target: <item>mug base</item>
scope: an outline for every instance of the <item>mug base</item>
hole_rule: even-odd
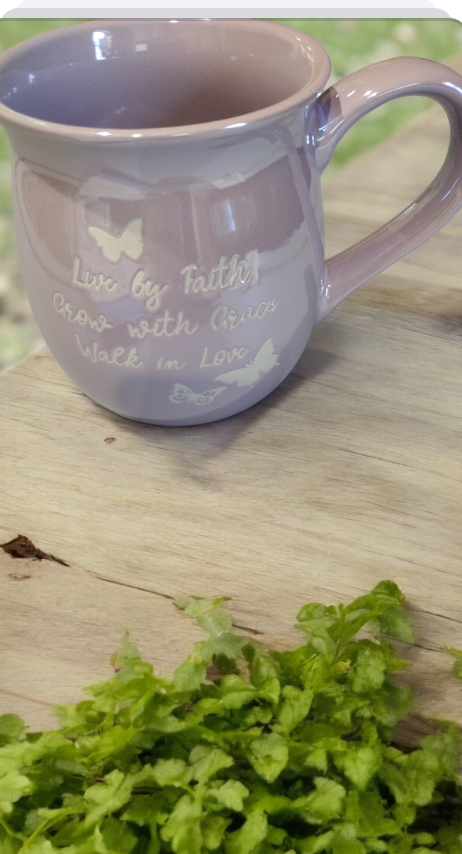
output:
[[[246,403],[239,407],[230,407],[228,411],[215,412],[206,414],[174,419],[162,419],[160,418],[152,419],[134,416],[108,408],[101,404],[93,401],[95,403],[107,412],[126,420],[136,423],[162,427],[187,427],[204,425],[228,419],[258,405],[266,397],[271,393],[271,391],[266,393],[260,398],[250,404]]]
[[[134,415],[116,406],[108,406],[84,392],[86,396],[105,411],[132,422],[163,427],[187,427],[204,425],[230,418],[252,408],[257,405],[279,387],[293,367],[291,364],[290,370],[275,383],[266,383],[257,396],[254,389],[246,395],[224,407],[216,408],[208,413],[202,412],[175,418],[167,417],[144,417],[140,415]]]

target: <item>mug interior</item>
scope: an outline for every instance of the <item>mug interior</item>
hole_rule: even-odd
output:
[[[325,52],[315,41],[287,27],[255,20],[128,20],[91,22],[70,27],[30,40],[9,51],[0,64],[0,101],[4,106],[33,119],[87,128],[134,129],[175,127],[232,119],[270,107],[293,96],[302,89],[315,85],[320,71],[316,61],[316,50]]]

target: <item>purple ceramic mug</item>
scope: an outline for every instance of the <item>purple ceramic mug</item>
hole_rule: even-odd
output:
[[[391,59],[361,70],[322,92],[331,69],[324,47],[296,30],[260,20],[193,20],[120,20],[83,23],[40,36],[7,51],[0,59],[0,118],[11,141],[17,241],[23,273],[33,311],[50,350],[73,381],[97,403],[127,418],[163,425],[192,425],[225,418],[256,403],[283,381],[305,349],[312,329],[349,293],[440,229],[462,205],[462,78],[441,64],[416,58]],[[445,107],[451,125],[451,141],[445,163],[432,184],[411,206],[365,241],[325,262],[320,176],[339,140],[353,123],[380,104],[405,95],[428,95]]]

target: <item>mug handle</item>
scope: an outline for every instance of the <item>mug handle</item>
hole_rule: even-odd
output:
[[[321,173],[327,166],[338,143],[351,126],[372,110],[391,100],[408,95],[424,95],[434,99],[444,108],[448,116],[450,128],[450,141],[445,161],[434,180],[414,202],[386,224],[361,241],[326,261],[316,322],[323,320],[340,302],[361,285],[421,244],[446,224],[462,205],[462,77],[447,67],[434,61],[410,57],[403,57],[383,61],[369,66],[342,79],[321,94],[307,110],[305,117],[305,142]]]

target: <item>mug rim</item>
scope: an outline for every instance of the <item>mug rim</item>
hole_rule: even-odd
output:
[[[313,75],[305,85],[288,97],[263,108],[229,118],[194,124],[148,128],[107,128],[73,125],[38,119],[10,108],[0,101],[0,123],[7,126],[82,142],[114,143],[119,142],[142,143],[148,141],[166,141],[194,139],[198,137],[240,133],[245,130],[252,130],[255,126],[266,123],[304,105],[322,92],[330,76],[331,64],[326,50],[317,40],[294,28],[270,21],[250,18],[183,18],[179,21],[211,23],[225,21],[252,30],[263,29],[288,42],[299,43],[312,58]],[[101,21],[106,26],[121,25],[125,22],[171,22],[170,18],[117,18],[113,19],[96,19],[53,30],[28,39],[6,50],[0,57],[0,76],[10,59],[27,53],[30,45],[58,41],[67,31],[89,31]]]

